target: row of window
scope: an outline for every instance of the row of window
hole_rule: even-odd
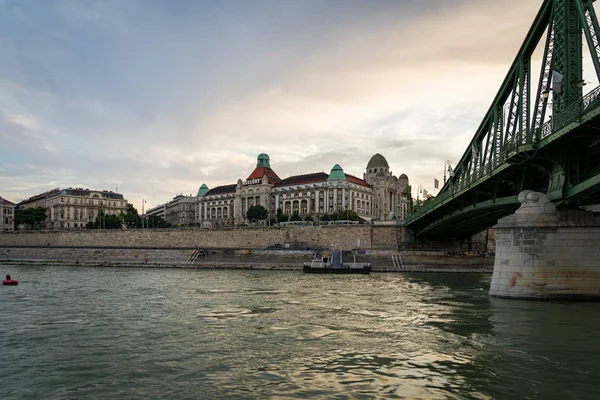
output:
[[[303,192],[301,193],[289,193],[285,194],[285,199],[308,198],[315,199],[315,192]],[[365,198],[370,200],[370,195],[363,193],[359,193],[352,191],[352,198],[356,197]],[[324,191],[319,191],[319,198],[322,199],[324,198]],[[330,199],[334,196],[334,191],[328,191]],[[343,197],[343,192],[338,190],[337,195],[339,197]],[[284,198],[284,194],[279,194],[279,199],[281,202]],[[346,191],[345,196],[346,200],[348,197],[348,191]]]
[[[73,198],[73,204],[104,205],[118,207],[124,207],[126,202],[106,201],[93,199],[81,198]],[[58,204],[59,200],[55,199],[51,201],[51,205]],[[66,201],[67,204],[71,204],[71,198],[67,196]],[[60,197],[60,203],[65,203],[65,197]]]

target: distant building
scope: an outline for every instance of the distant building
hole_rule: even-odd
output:
[[[0,196],[0,232],[14,231],[14,216],[15,204],[5,199]]]
[[[152,216],[165,220],[166,208],[167,203],[164,203],[149,209],[144,213],[143,217],[147,219],[148,218]]]
[[[31,197],[18,203],[17,206],[19,208],[46,208],[46,198],[60,191],[61,190],[57,188]]]
[[[121,213],[125,213],[127,208],[127,203],[122,194],[115,193],[111,191],[102,190],[104,191],[76,188],[69,188],[65,189],[56,189],[32,197],[19,203],[17,207],[41,207],[46,209],[46,228],[58,230],[63,229],[84,228],[88,223],[93,221],[100,215],[115,215]]]
[[[173,200],[165,204],[165,209],[164,220],[174,226],[188,226],[195,222],[196,200],[196,196],[185,196],[181,194],[173,198]]]
[[[381,154],[377,153],[370,160],[367,165],[364,179],[373,189],[374,200],[372,210],[374,218],[381,220],[403,219],[407,216],[409,209],[409,201],[404,192],[409,184],[408,176],[402,173],[399,177],[395,177],[389,169],[387,161]]]
[[[187,196],[181,194],[174,197],[171,201],[154,207],[148,210],[144,215],[146,221],[152,216],[162,219],[174,226],[188,226],[197,222],[195,217],[197,198],[191,195]]]
[[[257,167],[243,182],[240,178],[236,184],[220,186],[210,189],[204,183],[198,190],[195,216],[196,222],[205,227],[231,226],[246,223],[246,210],[255,205],[261,205],[268,209],[271,217],[275,216],[279,208],[286,215],[296,213],[304,217],[309,215],[315,218],[338,211],[349,210],[356,212],[363,219],[369,221],[373,219],[385,220],[404,219],[408,212],[409,202],[404,194],[408,183],[408,177],[404,174],[397,178],[393,176],[384,157],[379,154],[374,155],[369,162],[363,179],[345,173],[340,165],[336,164],[328,174],[322,172],[293,176],[281,179],[270,166],[269,156],[261,153],[257,159]]]

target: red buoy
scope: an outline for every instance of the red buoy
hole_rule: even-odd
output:
[[[13,279],[11,279],[11,275],[7,273],[6,278],[3,282],[3,285],[18,285],[18,281]]]

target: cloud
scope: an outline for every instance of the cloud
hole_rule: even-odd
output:
[[[111,190],[118,186],[128,199],[138,203],[143,198],[155,206],[179,193],[195,193],[202,182],[212,187],[246,178],[254,168],[258,153],[269,153],[272,166],[281,177],[328,170],[337,162],[349,173],[362,177],[367,162],[376,151],[384,154],[395,174],[406,173],[414,186],[440,177],[446,159],[458,160],[490,104],[537,11],[539,1],[482,2],[474,0],[430,1],[425,9],[420,1],[277,2],[273,1],[174,2],[116,1],[86,3],[66,1],[35,4],[0,2],[12,15],[0,18],[0,137],[0,186],[3,196],[18,199],[56,187],[78,186]]]

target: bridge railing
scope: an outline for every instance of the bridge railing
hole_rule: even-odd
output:
[[[467,192],[473,185],[486,176],[492,176],[499,168],[505,164],[507,158],[519,152],[519,146],[525,138],[529,137],[535,140],[533,136],[525,135],[520,135],[518,132],[514,139],[509,139],[504,143],[498,156],[491,159],[485,164],[474,171],[463,172],[458,180],[454,181],[451,177],[449,187],[432,199],[426,200],[424,204],[420,205],[415,205],[406,218],[405,223],[406,225],[425,215],[457,195]],[[600,85],[578,101],[565,108],[561,113],[557,114],[547,122],[541,126],[538,141],[551,136],[568,125],[575,122],[581,122],[582,118],[600,106]]]

